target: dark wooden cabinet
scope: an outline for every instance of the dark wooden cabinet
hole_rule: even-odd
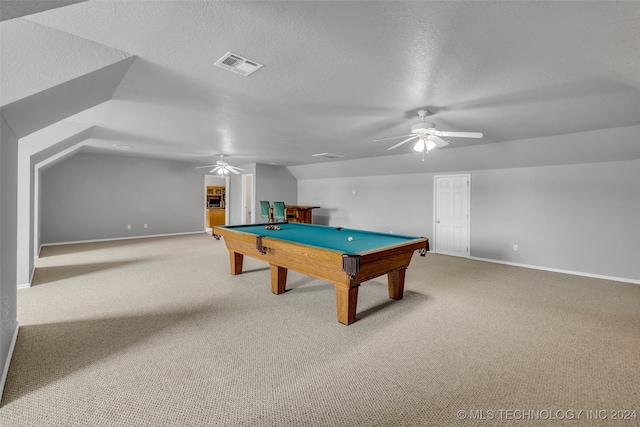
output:
[[[319,208],[319,206],[309,206],[289,205],[285,205],[286,220],[290,222],[295,222],[313,224],[312,213],[313,209]]]

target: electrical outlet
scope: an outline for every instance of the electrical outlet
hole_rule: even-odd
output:
[[[144,227],[145,229],[149,227],[148,226],[147,224],[144,224]]]
[[[517,244],[514,244],[513,247],[513,251],[518,251],[518,249],[519,249]]]
[[[133,227],[130,225],[131,224],[127,225],[127,229],[131,229]]]

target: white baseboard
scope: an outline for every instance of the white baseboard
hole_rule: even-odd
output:
[[[504,261],[470,256],[469,259],[488,262],[503,264],[507,265],[527,268],[573,275],[616,281],[636,284],[640,284],[640,280],[611,276],[587,273],[568,270],[544,267],[533,265],[518,263]]]
[[[9,367],[12,357],[19,330],[19,325],[17,321],[16,323],[15,330],[13,336],[6,359],[3,369],[2,373],[2,377],[0,379],[0,398],[1,400],[4,388],[8,373]]]
[[[33,283],[33,279],[35,272],[35,264],[32,268],[29,279],[29,282],[27,283],[19,284],[17,285],[17,289],[22,289],[31,287],[32,281]]]
[[[199,231],[185,232],[177,233],[161,234],[151,235],[135,236],[127,237],[111,238],[90,240],[74,241],[61,242],[51,243],[42,243],[41,248],[45,246],[55,246],[73,244],[91,243],[98,242],[116,241],[123,240],[141,239],[146,238],[165,237],[170,236],[185,235],[205,233],[204,229]]]

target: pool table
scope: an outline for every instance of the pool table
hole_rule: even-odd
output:
[[[333,283],[335,287],[338,321],[346,325],[353,323],[356,319],[358,288],[361,283],[384,274],[388,275],[388,296],[393,299],[402,299],[404,291],[405,272],[416,249],[423,255],[428,249],[428,239],[424,238],[302,223],[275,223],[226,226],[214,226],[213,233],[224,238],[230,257],[230,269],[232,275],[241,274],[245,255],[270,263],[271,287],[274,294],[285,293],[288,268]]]

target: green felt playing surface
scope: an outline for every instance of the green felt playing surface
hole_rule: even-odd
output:
[[[339,251],[348,254],[354,254],[384,247],[408,242],[419,238],[419,237],[408,236],[375,232],[344,228],[341,229],[334,227],[311,224],[295,223],[278,223],[279,230],[264,228],[273,224],[257,224],[220,227],[242,232],[249,233],[254,235],[280,239],[291,242],[327,249]],[[349,241],[350,236],[353,240]]]

